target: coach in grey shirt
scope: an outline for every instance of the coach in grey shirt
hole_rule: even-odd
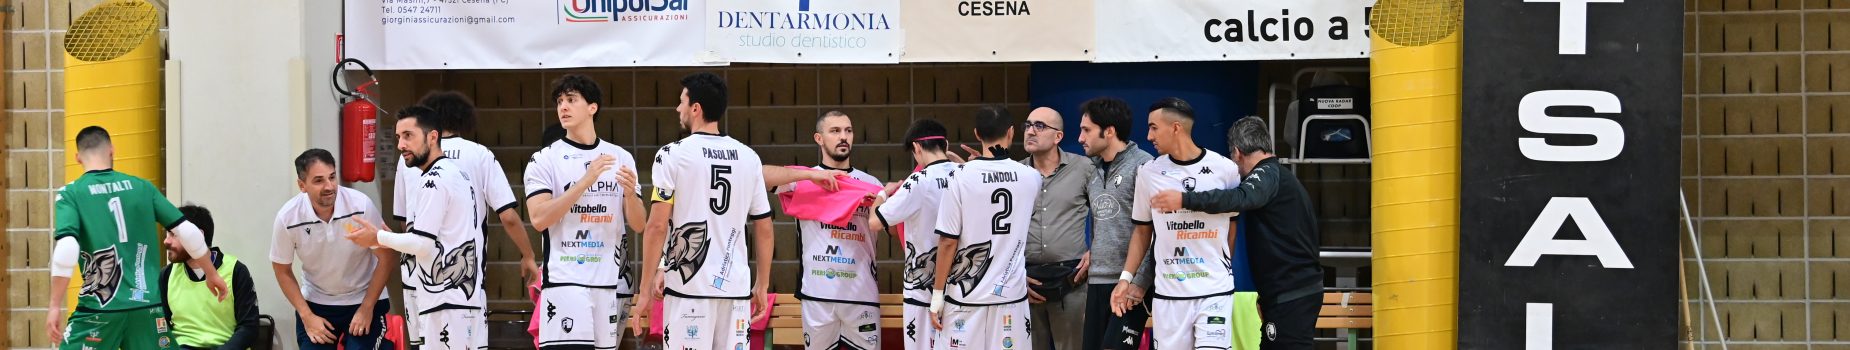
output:
[[[1128,141],[1133,128],[1131,110],[1124,100],[1102,96],[1082,104],[1081,127],[1077,138],[1096,165],[1086,190],[1092,211],[1091,257],[1088,270],[1086,314],[1082,331],[1083,349],[1138,349],[1144,324],[1149,316],[1145,307],[1136,307],[1121,316],[1113,314],[1110,304],[1112,293],[1121,276],[1134,225],[1129,217],[1138,168],[1155,157]],[[1153,262],[1147,255],[1139,271],[1132,278],[1132,282],[1148,290],[1153,287]]]
[[[1085,193],[1090,178],[1096,176],[1094,164],[1085,157],[1060,150],[1058,144],[1063,137],[1063,118],[1054,110],[1043,107],[1032,111],[1023,126],[1024,146],[1030,156],[1020,162],[1035,168],[1043,178],[1041,190],[1034,203],[1025,255],[1029,270],[1032,338],[1035,350],[1078,350],[1082,343],[1081,335],[1086,306],[1086,291],[1079,282],[1083,282],[1088,244],[1085,227],[1090,210]]]

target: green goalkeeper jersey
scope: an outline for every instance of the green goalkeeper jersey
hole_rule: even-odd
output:
[[[83,282],[78,298],[78,310],[89,312],[112,312],[134,310],[160,305],[162,292],[158,284],[164,260],[161,255],[162,229],[175,227],[184,221],[184,216],[150,181],[106,169],[87,172],[57,192],[54,211],[54,241],[68,236],[77,239],[81,253],[78,266],[82,272]]]

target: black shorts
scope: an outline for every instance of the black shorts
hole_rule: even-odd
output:
[[[1273,301],[1261,304],[1260,309],[1263,320],[1261,350],[1297,350],[1314,348],[1315,325],[1322,302],[1322,295],[1319,293],[1284,301]]]

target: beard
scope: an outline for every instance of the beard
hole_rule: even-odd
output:
[[[406,160],[407,167],[422,168],[430,161],[430,157],[428,155],[421,152],[413,152]]]
[[[842,162],[847,161],[852,153],[852,146],[850,145],[846,151],[843,151],[838,154],[833,151],[842,146],[843,145],[838,145],[837,148],[832,148],[827,149],[824,153],[833,160],[837,162]]]

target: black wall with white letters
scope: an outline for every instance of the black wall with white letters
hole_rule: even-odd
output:
[[[1535,2],[1509,1],[1467,1],[1464,15],[1458,336],[1460,349],[1520,349],[1541,340],[1558,349],[1671,349],[1676,346],[1678,220],[1677,199],[1680,146],[1683,1],[1671,0],[1625,0],[1621,2]],[[1573,51],[1573,25],[1585,25],[1581,54]],[[1584,21],[1574,21],[1576,7],[1585,8]]]

